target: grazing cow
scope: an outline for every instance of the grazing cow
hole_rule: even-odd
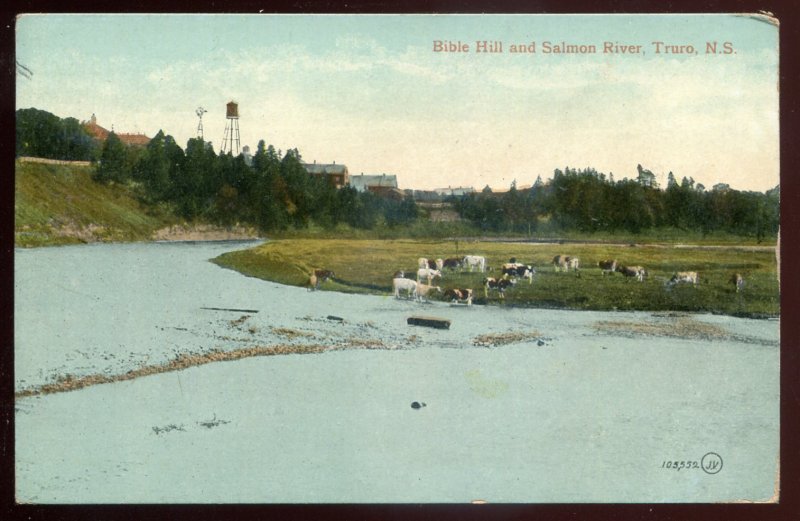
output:
[[[535,269],[530,265],[526,265],[514,262],[503,264],[501,268],[503,277],[513,277],[526,278],[529,280],[529,284],[532,284],[532,278],[535,273]]]
[[[444,262],[442,259],[427,259],[421,258],[417,261],[419,261],[419,269],[425,268],[442,270]],[[425,261],[425,265],[423,267],[422,263],[423,259]]]
[[[731,277],[729,281],[735,288],[735,292],[738,293],[743,289],[744,285],[744,280],[743,276],[739,273],[734,273]]]
[[[427,268],[424,268],[417,270],[417,281],[419,281],[423,278],[427,279],[427,283],[431,284],[432,280],[437,277],[441,278],[442,275],[440,270]]]
[[[580,263],[579,258],[575,257],[567,257],[567,264],[568,270],[577,271],[575,272],[579,271]]]
[[[639,282],[643,282],[644,279],[647,275],[647,271],[643,267],[639,266],[631,266],[629,267],[621,265],[617,267],[616,271],[620,272],[623,276],[633,278],[635,277]]]
[[[411,279],[401,278],[393,278],[393,290],[395,298],[400,298],[400,291],[407,291],[407,297],[410,298],[415,297],[417,292],[417,282]]]
[[[312,273],[309,278],[307,284],[307,290],[309,291],[313,291],[317,289],[318,285],[318,280],[315,274],[313,273]]]
[[[443,264],[442,268],[447,268],[453,270],[458,269],[461,265],[461,263],[462,259],[456,258],[448,258],[443,260]]]
[[[322,269],[315,269],[313,274],[317,277],[318,281],[318,285],[325,282],[329,279],[335,279],[335,274],[333,271]]]
[[[461,302],[465,302],[467,306],[472,306],[473,290],[471,289],[449,289],[444,292],[444,298],[454,303]]]
[[[488,298],[488,290],[497,290],[499,294],[499,298],[504,299],[504,293],[507,288],[516,285],[516,279],[507,279],[505,278],[497,279],[493,277],[489,277],[484,279],[484,293],[486,298]]]
[[[617,262],[614,258],[614,260],[607,260],[599,261],[598,264],[601,270],[602,275],[613,274],[617,269]]]
[[[470,272],[472,272],[473,268],[477,268],[482,273],[486,271],[486,261],[485,257],[479,256],[469,255],[462,259],[462,267],[468,267]]]
[[[417,282],[417,288],[416,292],[417,300],[421,300],[424,298],[427,302],[428,296],[431,291],[434,291],[441,294],[441,288],[438,286],[434,286]]]
[[[556,255],[553,260],[554,271],[558,272],[561,271],[568,271],[568,262],[570,258],[569,256],[561,255]]]
[[[694,286],[696,286],[698,282],[698,272],[676,272],[672,277],[667,283],[667,286],[671,287],[677,284],[691,284]]]

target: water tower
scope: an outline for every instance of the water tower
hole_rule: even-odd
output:
[[[224,134],[221,151],[224,153],[233,153],[235,156],[239,154],[240,139],[238,119],[239,119],[238,108],[238,104],[231,100],[226,106],[226,115],[227,121]]]

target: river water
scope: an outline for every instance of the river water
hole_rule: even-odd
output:
[[[256,243],[154,243],[58,247],[15,251],[15,388],[22,392],[67,376],[116,375],[185,354],[279,344],[374,342],[383,347],[251,358],[210,364],[67,392],[16,399],[16,498],[24,503],[190,503],[535,502],[698,502],[770,499],[777,482],[779,445],[779,322],[698,315],[691,318],[730,333],[725,340],[602,334],[594,327],[599,321],[666,321],[649,313],[581,312],[421,303],[382,297],[307,291],[242,276],[207,261],[221,253]],[[474,342],[479,335],[535,332],[535,338],[485,348]],[[451,319],[449,331],[408,326],[405,319],[415,313]]]

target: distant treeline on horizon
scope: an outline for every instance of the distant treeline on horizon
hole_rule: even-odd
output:
[[[330,229],[342,222],[359,229],[410,225],[422,215],[413,197],[399,199],[382,197],[348,187],[335,188],[329,183],[308,173],[296,148],[283,153],[260,141],[251,161],[246,162],[242,155],[215,153],[210,143],[190,138],[184,151],[171,136],[160,131],[144,146],[126,146],[113,131],[104,141],[95,139],[75,117],[62,119],[45,111],[32,108],[16,111],[16,155],[95,163],[93,177],[97,182],[131,184],[147,204],[167,204],[177,214],[189,219],[200,218],[221,224],[246,223],[267,231],[309,227],[312,223]],[[617,232],[641,233],[666,227],[711,233],[724,232],[761,239],[778,234],[780,187],[765,192],[739,191],[720,184],[709,190],[689,177],[678,181],[670,171],[666,188],[657,187],[653,174],[638,165],[639,179],[618,181],[591,168],[555,170],[551,179],[543,183],[540,175],[532,187],[493,193],[489,190],[447,198],[461,218],[482,232],[531,234],[545,227],[548,231]]]

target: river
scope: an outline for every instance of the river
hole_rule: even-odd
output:
[[[227,503],[586,502],[707,502],[770,499],[779,471],[779,322],[704,315],[684,317],[724,333],[715,337],[646,336],[597,328],[603,322],[667,325],[675,318],[647,313],[584,312],[418,303],[385,296],[348,295],[283,286],[243,276],[207,261],[221,253],[257,243],[150,243],[74,246],[15,251],[15,390],[34,390],[65,377],[112,376],[167,362],[178,356],[278,345],[331,345],[339,348],[321,353],[255,357],[203,365],[59,393],[16,398],[16,500],[26,503]],[[405,319],[415,313],[451,319],[449,331],[409,326]],[[506,333],[520,333],[520,341],[483,345],[477,338],[501,338]]]

